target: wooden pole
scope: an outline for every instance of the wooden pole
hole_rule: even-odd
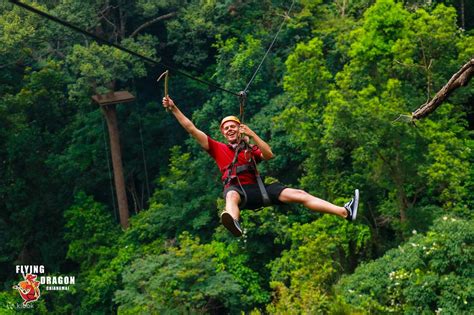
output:
[[[101,106],[102,111],[106,119],[109,134],[112,160],[114,179],[118,204],[120,221],[123,228],[127,229],[129,225],[129,213],[128,202],[126,192],[124,175],[122,162],[119,131],[116,110],[116,104],[127,102],[134,100],[134,96],[124,90],[120,92],[114,92],[103,95],[95,95],[91,98]]]
[[[126,194],[125,183],[123,171],[118,125],[116,111],[116,104],[102,106],[102,110],[105,116],[108,128],[110,142],[114,179],[115,185],[121,226],[125,229],[129,227],[129,215],[128,202]]]

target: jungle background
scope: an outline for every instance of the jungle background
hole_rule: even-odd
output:
[[[271,145],[276,158],[260,164],[261,173],[293,187],[300,187],[324,199],[342,205],[357,187],[362,192],[359,216],[355,223],[311,212],[299,206],[277,206],[242,212],[244,236],[236,239],[218,223],[223,204],[219,171],[212,160],[162,107],[163,85],[155,80],[167,68],[152,65],[2,0],[0,8],[0,305],[1,314],[31,313],[44,314],[362,314],[370,313],[439,314],[470,314],[474,312],[473,126],[474,84],[459,88],[432,114],[414,124],[393,121],[401,114],[409,114],[432,97],[461,66],[474,57],[474,2],[465,0],[297,0],[272,49],[251,86],[245,111],[246,123]],[[101,37],[235,92],[243,90],[278,29],[292,1],[244,0],[48,0],[24,2]],[[169,94],[200,129],[221,141],[217,124],[224,115],[239,114],[238,98],[171,71]],[[112,81],[116,90],[129,90],[137,100],[117,106],[123,162],[130,212],[130,228],[121,229],[112,180],[107,128],[100,108],[90,96],[106,92]],[[68,291],[44,291],[32,311],[11,308],[22,300],[12,286],[20,280],[14,265],[44,265],[49,274],[76,276],[76,284]]]

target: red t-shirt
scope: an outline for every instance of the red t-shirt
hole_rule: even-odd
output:
[[[217,164],[222,175],[223,182],[227,176],[227,168],[231,163],[233,159],[235,154],[235,150],[232,146],[215,140],[208,136],[209,150],[207,151]],[[242,165],[249,164],[248,160],[249,160],[252,154],[257,163],[262,160],[261,156],[262,154],[261,150],[255,146],[251,149],[247,150],[241,150],[238,155],[238,160],[235,165]],[[241,173],[237,175],[242,185],[251,184],[257,184],[255,173],[246,171]],[[232,185],[238,183],[233,180],[228,184]],[[235,175],[235,168],[232,174]]]

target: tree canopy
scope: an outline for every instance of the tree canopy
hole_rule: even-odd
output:
[[[141,0],[48,1],[32,0],[21,2],[68,22],[100,38],[157,61],[153,64],[19,7],[12,1],[0,2],[0,228],[0,313],[16,314],[21,300],[12,286],[20,281],[14,265],[44,265],[48,274],[74,275],[77,283],[68,291],[45,291],[33,305],[37,314],[242,314],[329,314],[402,313],[470,314],[474,312],[473,229],[474,153],[473,126],[474,85],[470,82],[452,92],[437,109],[413,125],[395,120],[402,114],[408,115],[434,98],[453,75],[474,58],[474,2],[463,0],[372,0],[296,1],[288,17],[289,1]],[[217,140],[222,139],[217,125],[223,116],[240,114],[238,97],[192,79],[199,78],[236,93],[245,88],[283,21],[283,28],[249,88],[244,121],[271,146],[275,157],[258,168],[270,180],[276,178],[290,187],[298,187],[340,206],[349,199],[354,188],[361,190],[360,214],[355,224],[309,211],[299,206],[271,206],[256,211],[242,210],[243,238],[234,238],[218,221],[224,205],[219,171],[212,160],[161,106],[163,87],[156,79],[166,68],[160,62],[185,73],[170,70],[169,93],[181,109],[202,130]],[[100,109],[91,96],[120,90],[130,91],[137,99],[116,106],[130,217],[130,228],[120,228],[106,123]]]

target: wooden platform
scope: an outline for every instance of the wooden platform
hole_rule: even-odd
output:
[[[122,103],[130,102],[135,100],[135,98],[130,92],[126,91],[116,91],[118,92],[114,92],[105,94],[101,94],[93,95],[92,97],[93,101],[102,106],[115,104]]]

